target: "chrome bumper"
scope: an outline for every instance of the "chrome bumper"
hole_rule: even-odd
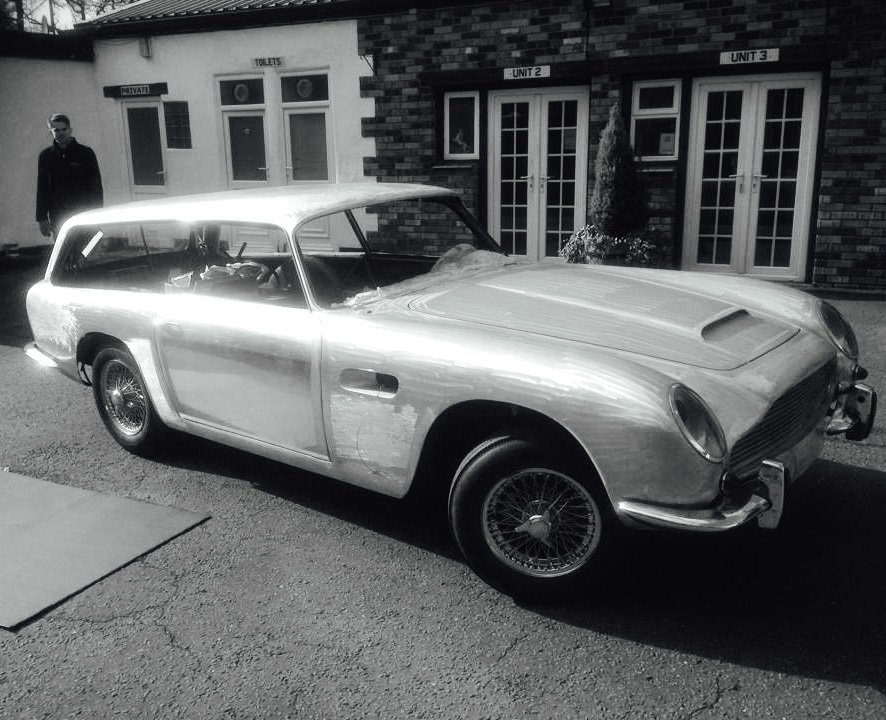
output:
[[[741,504],[735,505],[726,501],[716,508],[702,509],[676,509],[632,501],[622,501],[617,504],[618,512],[642,523],[666,528],[708,532],[729,531],[756,519],[760,527],[773,530],[778,526],[783,511],[786,474],[784,464],[771,460],[764,460],[758,473],[758,488]]]
[[[863,383],[855,383],[842,394],[842,401],[834,411],[827,429],[829,435],[841,434],[845,433],[845,437],[850,440],[863,440],[870,434],[876,414],[877,406],[877,394],[871,387]]]

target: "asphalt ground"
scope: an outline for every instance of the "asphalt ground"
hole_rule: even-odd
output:
[[[13,632],[0,631],[0,718],[681,718],[883,719],[886,715],[886,559],[886,437],[881,416],[871,437],[861,444],[829,439],[823,457],[792,490],[782,526],[774,533],[751,528],[715,538],[646,532],[626,537],[615,574],[594,598],[574,598],[553,606],[522,605],[486,587],[462,563],[439,513],[420,504],[394,501],[202,441],[183,439],[155,461],[130,456],[111,440],[98,418],[88,389],[33,365],[20,350],[30,336],[22,312],[25,287],[40,275],[40,259],[0,259],[0,467],[40,479],[211,514],[211,520],[118,571]],[[875,297],[829,294],[857,329],[872,386],[886,388],[884,301]]]

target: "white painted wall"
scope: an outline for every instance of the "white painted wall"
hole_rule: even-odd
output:
[[[35,218],[37,163],[39,152],[51,144],[52,139],[47,132],[46,120],[53,112],[63,112],[70,117],[74,134],[78,141],[93,148],[102,171],[109,160],[107,147],[100,136],[94,66],[86,62],[0,57],[0,151],[2,155],[2,169],[0,173],[0,245],[34,246],[49,243],[49,239],[42,236]]]
[[[95,149],[102,174],[106,205],[138,198],[132,192],[124,125],[125,107],[131,101],[103,97],[103,86],[166,82],[169,93],[153,101],[188,101],[193,148],[189,149],[165,149],[166,194],[187,194],[228,188],[224,134],[217,82],[223,77],[265,75],[266,143],[270,186],[286,183],[284,118],[280,103],[280,75],[314,71],[329,73],[330,125],[334,147],[334,180],[351,181],[364,179],[362,157],[375,155],[374,140],[361,138],[361,118],[374,116],[374,100],[360,98],[359,78],[371,72],[369,64],[357,54],[357,21],[336,22],[151,37],[152,57],[142,57],[138,37],[95,40],[95,63],[0,58],[0,149],[4,167],[0,174],[0,243],[23,246],[46,244],[34,220],[37,154],[52,141],[46,134],[45,117],[56,111],[69,113],[77,140]],[[258,70],[253,65],[253,58],[281,57],[283,67]]]
[[[177,35],[151,38],[151,58],[142,57],[138,38],[95,41],[97,102],[105,161],[107,203],[131,199],[130,174],[125,143],[124,113],[127,103],[144,101],[103,98],[102,87],[167,82],[169,93],[158,99],[188,101],[193,148],[189,149],[165,149],[166,194],[180,194],[227,189],[224,130],[218,95],[219,79],[262,74],[265,80],[265,119],[269,185],[286,183],[284,119],[280,103],[280,75],[324,70],[329,76],[331,126],[335,151],[335,179],[339,181],[363,180],[363,157],[375,154],[374,140],[361,138],[361,117],[374,115],[374,100],[360,99],[359,78],[371,72],[367,63],[357,55],[357,26],[355,21],[336,22]],[[255,69],[253,58],[282,57],[283,67]]]

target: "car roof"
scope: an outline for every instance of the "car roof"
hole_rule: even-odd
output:
[[[73,224],[81,225],[101,223],[168,220],[187,222],[197,221],[260,222],[278,225],[289,231],[308,220],[348,209],[379,203],[412,198],[445,197],[457,197],[457,193],[450,189],[419,184],[362,182],[358,183],[322,183],[224,191],[201,194],[175,196],[120,204],[91,210],[79,214],[72,219]]]

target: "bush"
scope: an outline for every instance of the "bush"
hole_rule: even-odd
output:
[[[642,231],[648,219],[648,206],[645,191],[622,118],[618,103],[611,107],[608,122],[601,133],[595,163],[595,184],[591,199],[589,213],[590,223],[602,232],[615,237],[633,235]]]
[[[661,252],[654,232],[644,231],[649,212],[644,188],[617,102],[610,110],[609,121],[601,133],[595,164],[596,181],[589,208],[590,223],[576,230],[560,248],[559,255],[572,263],[608,263],[643,266],[659,264]]]
[[[645,236],[615,236],[602,232],[595,225],[587,225],[575,231],[559,250],[559,255],[571,263],[588,263],[593,264],[608,263],[632,266],[648,266],[658,264],[660,251],[656,243]]]

